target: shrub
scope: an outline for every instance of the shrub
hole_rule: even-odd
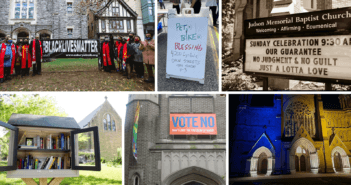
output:
[[[106,163],[106,159],[102,157],[101,158],[101,163]]]

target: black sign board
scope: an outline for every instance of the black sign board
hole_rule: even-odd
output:
[[[351,7],[345,8],[328,10],[282,16],[245,20],[244,24],[245,38],[244,44],[245,48],[243,73],[269,77],[275,76],[281,78],[334,83],[351,84],[351,51]]]
[[[244,24],[245,32],[244,32],[246,37],[259,37],[263,38],[270,37],[278,37],[282,35],[294,35],[303,36],[320,34],[340,32],[339,34],[343,34],[348,33],[351,29],[351,8],[342,8],[340,9],[336,9],[304,13],[264,18],[245,20]]]
[[[94,39],[53,39],[51,40],[46,40],[42,41],[43,47],[42,46],[43,52],[43,58],[98,58],[99,54],[99,41]]]

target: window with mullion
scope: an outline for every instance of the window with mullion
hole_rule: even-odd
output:
[[[119,16],[119,7],[114,7],[112,9],[114,17],[115,16]]]
[[[124,30],[123,21],[124,20],[117,20],[116,23],[117,25],[117,29],[120,30]]]
[[[27,19],[28,12],[27,1],[28,0],[23,0],[22,3],[21,18],[23,19]]]
[[[68,14],[72,14],[73,12],[73,4],[71,3],[67,3],[67,12]]]
[[[67,29],[68,37],[68,38],[72,38],[73,36],[73,29]]]

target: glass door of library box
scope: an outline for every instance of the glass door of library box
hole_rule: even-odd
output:
[[[100,154],[99,137],[98,128],[97,126],[95,127],[91,127],[89,128],[72,131],[71,130],[71,134],[72,140],[71,138],[72,154],[72,169],[75,170],[84,170],[97,171],[101,171],[101,161]]]
[[[0,146],[0,154],[6,146],[8,151],[7,160],[5,161],[0,160],[0,171],[9,171],[16,170],[17,168],[17,153],[18,143],[16,142],[14,142],[18,140],[18,128],[14,126],[0,121],[0,130],[3,130],[4,134],[5,132],[7,133],[3,136],[2,141],[6,142],[5,144],[3,142]],[[10,134],[10,137],[7,139],[8,136],[6,135]],[[1,155],[0,157],[4,156],[5,155]],[[7,129],[2,129],[5,128]],[[8,144],[6,144],[7,143],[8,141]]]

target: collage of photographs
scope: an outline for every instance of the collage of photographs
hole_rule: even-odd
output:
[[[0,0],[0,185],[286,185],[343,185],[351,183],[351,0]]]

